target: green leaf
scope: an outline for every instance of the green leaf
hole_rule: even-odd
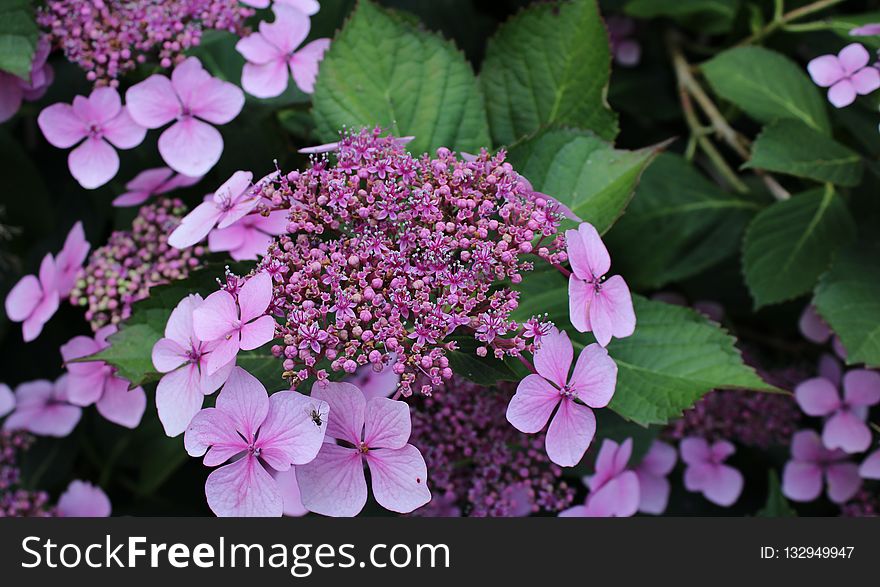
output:
[[[822,182],[828,182],[844,186],[857,186],[861,180],[863,167],[859,154],[840,144],[828,137],[794,120],[781,120],[766,126],[754,143],[752,157],[743,167],[754,168],[783,173]]]
[[[784,517],[796,517],[797,513],[791,506],[782,493],[780,481],[778,475],[774,470],[770,470],[768,477],[768,496],[767,501],[764,507],[756,513],[757,517],[775,518]]]
[[[630,285],[654,289],[693,276],[731,256],[739,250],[742,233],[748,221],[761,206],[726,193],[706,178],[681,156],[664,153],[646,170],[625,215],[615,225],[605,239],[613,253],[614,270],[625,276]]]
[[[151,319],[150,323],[143,323],[126,325],[107,339],[110,346],[94,355],[90,356],[89,360],[101,360],[114,367],[119,376],[130,381],[132,386],[137,386],[153,381],[158,380],[161,376],[153,367],[151,355],[153,345],[163,336],[164,324],[159,328],[157,323]]]
[[[469,64],[453,44],[366,0],[362,0],[331,45],[322,62],[313,97],[315,120],[319,134],[328,141],[336,140],[343,127],[383,126],[399,136],[415,135],[409,147],[415,153],[433,150],[441,146],[473,152],[489,145],[489,133],[481,90]]]
[[[481,345],[472,337],[452,337],[458,344],[458,350],[447,352],[446,356],[449,361],[449,365],[455,374],[462,376],[480,385],[487,386],[493,386],[502,381],[520,381],[524,375],[513,370],[508,363],[493,356],[481,357],[476,354],[476,348]]]
[[[813,302],[822,317],[839,337],[847,351],[846,363],[853,364],[863,363],[871,367],[880,367],[880,246],[859,243],[843,250],[834,261],[832,267],[821,279],[816,289]]]
[[[830,134],[830,125],[823,97],[805,73],[803,68],[782,54],[760,47],[738,47],[722,52],[701,67],[714,91],[720,96],[736,105],[753,118],[765,124],[778,119],[794,119],[802,122],[814,130],[826,134]]]
[[[829,184],[825,189],[812,190],[775,203],[758,214],[747,229],[743,249],[743,265],[746,283],[758,308],[797,297],[811,290],[819,278],[828,268],[836,251],[854,238],[856,229],[854,222],[842,199]]]
[[[0,8],[0,70],[9,72],[23,79],[29,80],[34,53],[37,45],[39,31],[34,19],[34,11],[28,0],[5,0]]]
[[[585,221],[592,223],[600,233],[605,232],[623,212],[630,200],[641,175],[665,144],[633,151],[619,150],[589,132],[570,129],[553,129],[541,133],[514,147],[510,153],[510,159],[516,167],[532,184],[535,189],[559,200]]]
[[[480,76],[487,100],[490,126],[495,143],[508,145],[548,124],[570,125],[590,130],[610,141],[618,132],[617,117],[610,109],[605,99],[610,75],[610,58],[608,34],[600,17],[596,2],[592,0],[577,0],[560,4],[535,3],[503,24],[488,44]]]
[[[634,17],[642,19],[650,19],[658,17],[668,17],[689,28],[697,30],[704,34],[716,34],[728,31],[733,23],[740,5],[740,0],[630,0],[624,7],[626,13]]]

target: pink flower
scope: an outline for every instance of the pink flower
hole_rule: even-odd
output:
[[[639,64],[641,56],[641,47],[637,40],[632,38],[635,31],[635,21],[630,17],[613,15],[605,18],[605,22],[609,35],[609,41],[615,62],[626,67],[633,67]]]
[[[676,449],[665,442],[653,441],[649,450],[635,470],[639,480],[640,496],[639,512],[658,515],[663,514],[666,509],[670,492],[670,485],[667,477],[674,467],[677,459]]]
[[[15,395],[7,384],[0,383],[0,418],[4,417],[12,411],[15,407]]]
[[[604,278],[610,267],[610,256],[596,229],[590,223],[582,223],[577,230],[566,230],[567,253],[572,270],[569,280],[569,299],[571,324],[580,332],[593,332],[599,345],[606,346],[613,336],[619,338],[631,335],[634,331],[636,321],[629,289],[623,278],[616,275],[606,280]]]
[[[46,380],[39,380],[23,383],[15,389],[15,410],[5,419],[3,430],[25,430],[39,436],[66,437],[71,433],[81,418],[81,408],[70,403],[68,396],[68,377],[62,376],[53,383]]]
[[[800,383],[795,389],[795,398],[802,410],[810,416],[828,417],[824,425],[822,437],[824,445],[829,449],[841,449],[848,453],[857,453],[867,450],[871,442],[871,432],[865,422],[868,407],[880,403],[880,373],[863,369],[848,371],[843,378],[843,398],[839,395],[836,385],[830,380],[820,377],[813,378]]]
[[[373,494],[379,505],[394,512],[408,513],[431,501],[431,494],[427,486],[427,467],[419,450],[408,442],[411,432],[411,421],[409,407],[406,403],[380,397],[373,397],[368,401],[361,390],[348,383],[327,383],[312,386],[312,398],[327,402],[330,411],[327,435],[347,445],[326,441],[314,461],[296,469],[303,503],[310,511],[329,516],[345,517],[357,515],[365,505],[367,492],[364,463],[370,468]]]
[[[506,412],[507,421],[523,433],[536,433],[542,430],[555,410],[545,441],[547,454],[553,462],[561,466],[575,466],[591,443],[596,430],[596,421],[592,409],[606,407],[614,394],[617,374],[617,366],[604,348],[596,344],[590,344],[582,350],[570,378],[569,373],[573,359],[573,348],[567,334],[554,328],[544,339],[540,348],[534,355],[534,364],[538,374],[530,374],[520,382]]]
[[[285,5],[290,6],[309,16],[317,13],[321,7],[317,0],[275,0],[275,5]],[[267,8],[272,4],[272,0],[241,0],[242,3],[255,8]]]
[[[235,364],[234,360],[228,362],[212,375],[207,374],[207,362],[216,343],[203,343],[196,337],[193,326],[193,313],[203,300],[198,294],[193,294],[181,300],[172,312],[165,327],[165,337],[156,342],[152,351],[152,361],[155,368],[164,375],[159,382],[156,391],[156,408],[166,433],[169,437],[175,437],[184,432],[194,416],[202,408],[204,396],[212,394],[226,381]]]
[[[806,67],[815,84],[821,87],[830,87],[828,94],[828,101],[838,109],[853,103],[857,95],[868,95],[880,86],[880,71],[868,65],[870,58],[868,51],[859,43],[853,43],[843,48],[837,55],[824,55],[811,60]]]
[[[268,246],[276,236],[286,233],[288,222],[288,210],[276,210],[265,216],[258,214],[250,214],[242,218],[225,228],[218,228],[211,231],[208,235],[208,247],[211,252],[219,252],[228,251],[233,260],[255,260],[259,257],[266,255]]]
[[[298,88],[308,94],[313,92],[319,64],[330,43],[330,39],[317,39],[296,50],[309,34],[310,22],[306,14],[295,8],[277,4],[272,8],[276,19],[271,23],[263,21],[259,23],[259,31],[239,40],[235,47],[247,60],[242,73],[242,87],[250,94],[260,98],[270,98],[282,94],[288,86],[288,67]]]
[[[56,264],[51,254],[47,254],[40,263],[39,278],[33,275],[26,275],[14,286],[7,296],[5,302],[5,308],[7,316],[12,322],[22,322],[23,340],[29,342],[37,338],[41,332],[46,322],[52,317],[59,307],[59,299]]]
[[[67,297],[76,282],[78,274],[87,258],[90,247],[90,243],[86,241],[82,222],[77,221],[69,232],[62,249],[56,257],[56,277],[57,289],[60,297]]]
[[[626,468],[632,452],[632,439],[628,439],[619,445],[613,440],[605,439],[597,457],[594,475],[587,480],[590,492],[584,505],[572,507],[560,513],[560,517],[631,517],[638,511],[640,500],[640,490],[639,479],[636,473]]]
[[[193,311],[193,330],[200,341],[207,343],[216,342],[207,360],[207,374],[211,376],[235,359],[239,350],[253,350],[273,339],[276,325],[275,319],[265,313],[272,298],[272,281],[267,272],[260,272],[246,281],[239,291],[237,303],[231,294],[223,290],[212,293]]]
[[[175,174],[173,170],[167,167],[161,167],[144,170],[125,185],[127,191],[113,200],[112,205],[118,207],[136,206],[141,204],[153,196],[167,193],[177,189],[191,186],[199,182],[202,176],[192,177],[180,174]]]
[[[50,50],[50,45],[46,37],[40,37],[33,59],[29,79],[25,80],[10,73],[0,71],[0,123],[4,122],[12,117],[19,109],[23,100],[35,101],[42,97],[54,79],[54,69],[46,63]]]
[[[122,106],[119,94],[115,88],[101,87],[92,91],[88,98],[76,96],[71,105],[58,103],[45,108],[38,117],[38,124],[49,143],[58,148],[68,148],[78,145],[69,155],[68,163],[71,174],[85,189],[94,189],[103,185],[115,176],[119,168],[119,159],[114,147],[121,149],[130,149],[140,144],[145,136],[147,130],[133,120],[128,108]]]
[[[69,376],[68,383],[68,398],[71,403],[80,406],[87,406],[94,403],[99,413],[109,421],[128,428],[135,428],[140,422],[146,407],[146,394],[141,386],[129,390],[130,382],[115,375],[115,369],[108,365],[103,361],[91,361],[79,362],[73,360],[93,355],[110,346],[107,337],[116,332],[116,325],[109,325],[97,330],[94,339],[84,336],[77,336],[61,347],[61,354],[66,364]]]
[[[791,451],[792,459],[784,466],[782,492],[789,499],[800,502],[809,502],[818,498],[822,492],[823,476],[827,484],[828,499],[836,503],[845,503],[858,492],[862,482],[859,476],[858,465],[846,461],[847,455],[839,450],[829,450],[823,446],[818,434],[812,430],[801,430],[792,437]]]
[[[871,36],[880,35],[880,24],[876,23],[872,23],[870,24],[866,24],[859,27],[854,28],[849,31],[849,35],[854,36]]]
[[[90,518],[109,517],[111,513],[111,504],[109,499],[102,489],[88,482],[73,479],[64,493],[60,496],[57,507],[59,517],[85,517]]]
[[[167,164],[178,173],[193,177],[204,175],[218,162],[223,150],[223,140],[220,134],[210,123],[217,125],[227,124],[238,115],[244,104],[244,93],[234,85],[211,76],[202,66],[198,58],[190,57],[175,67],[170,80],[166,76],[155,74],[127,90],[126,97],[131,116],[140,124],[151,129],[159,128],[170,122],[175,122],[161,134],[158,143],[160,153]]]
[[[208,505],[215,514],[222,517],[245,516],[281,516],[283,511],[283,498],[277,482],[266,469],[264,464],[276,471],[287,471],[293,465],[302,465],[312,460],[321,448],[327,426],[326,418],[318,418],[313,414],[326,414],[329,406],[317,398],[310,398],[294,391],[275,392],[270,398],[260,381],[237,366],[230,375],[216,401],[216,407],[201,410],[193,419],[186,431],[184,441],[187,452],[194,457],[204,456],[204,464],[209,467],[219,465],[242,453],[241,458],[215,470],[208,477],[205,488]]]
[[[860,476],[865,479],[876,479],[880,480],[880,450],[877,450],[865,459],[860,466],[859,471]]]
[[[390,397],[397,389],[400,379],[400,375],[394,371],[393,364],[386,365],[377,372],[372,364],[367,364],[359,367],[354,374],[347,381],[361,390],[367,400],[376,397]]]
[[[717,441],[711,445],[705,439],[693,437],[682,439],[680,446],[682,460],[687,466],[684,475],[684,487],[689,491],[702,493],[706,499],[720,506],[728,507],[737,501],[742,491],[744,483],[742,474],[736,469],[722,463],[736,451],[734,445],[724,440]]]
[[[283,505],[283,515],[293,517],[300,517],[305,515],[309,512],[302,503],[299,485],[296,478],[295,467],[291,466],[289,470],[280,472],[276,471],[272,473],[281,494]]]
[[[168,242],[174,248],[183,249],[194,245],[204,239],[216,225],[220,229],[229,227],[251,212],[257,206],[261,197],[257,188],[275,175],[271,174],[256,184],[252,185],[253,173],[238,170],[217,189],[212,198],[208,198],[187,215],[169,237]]]

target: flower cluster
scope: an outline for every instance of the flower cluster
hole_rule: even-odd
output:
[[[101,85],[118,85],[118,78],[151,58],[156,58],[161,67],[168,68],[184,59],[184,51],[199,44],[204,31],[210,29],[227,30],[239,35],[247,32],[244,21],[255,13],[253,9],[238,5],[238,0],[138,0],[122,2],[118,0],[96,0],[92,2],[77,0],[50,0],[39,11],[37,21],[48,33],[53,45],[62,50],[69,61],[76,63],[87,72],[87,79]]]
[[[19,457],[30,448],[34,441],[34,437],[22,431],[12,431],[2,430],[0,434],[0,517],[23,517],[48,516],[52,514],[48,494],[42,491],[29,491],[19,487],[20,477],[20,471],[18,463]]]
[[[114,231],[107,244],[93,251],[86,267],[80,271],[70,297],[71,304],[87,307],[86,317],[95,331],[107,324],[116,324],[130,315],[132,303],[147,297],[150,287],[186,278],[190,271],[199,266],[205,251],[201,245],[178,250],[168,245],[168,236],[186,212],[186,208],[179,199],[164,198],[141,208],[129,231]]]
[[[561,478],[561,468],[550,461],[544,450],[545,434],[524,435],[508,425],[504,417],[505,408],[513,389],[513,384],[502,384],[496,389],[488,389],[455,376],[434,393],[418,402],[412,414],[413,426],[412,443],[422,451],[431,474],[431,486],[436,496],[430,504],[416,511],[416,515],[448,516],[456,513],[477,517],[490,516],[525,516],[537,511],[556,512],[569,507],[575,491]]]

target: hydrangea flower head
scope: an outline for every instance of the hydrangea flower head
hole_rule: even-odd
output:
[[[855,42],[843,48],[837,55],[825,55],[815,58],[808,63],[807,68],[812,80],[820,87],[828,87],[828,101],[838,109],[853,104],[857,95],[866,95],[880,88],[880,71],[873,67],[869,66],[870,55],[863,45]]]
[[[11,289],[5,300],[5,308],[7,316],[12,322],[22,322],[22,332],[24,341],[29,342],[37,338],[41,332],[45,324],[55,313],[59,307],[58,278],[55,260],[51,254],[46,254],[42,260],[39,271],[39,277],[32,275],[26,275]]]
[[[147,201],[150,197],[167,193],[177,189],[194,185],[200,181],[200,176],[192,177],[176,173],[168,167],[159,167],[145,170],[141,172],[125,185],[127,191],[113,200],[113,206],[122,207],[139,205]]]
[[[640,502],[640,491],[639,478],[635,472],[626,468],[632,453],[632,439],[628,438],[621,444],[609,439],[604,440],[597,457],[594,474],[586,480],[590,491],[584,505],[571,508],[560,513],[560,517],[631,517],[638,511]]]
[[[12,117],[19,109],[23,100],[35,101],[42,97],[54,79],[54,70],[47,62],[50,51],[50,45],[46,37],[40,37],[33,58],[29,79],[23,79],[4,71],[0,71],[0,123],[4,122]]]
[[[711,444],[702,438],[690,437],[682,440],[680,447],[682,460],[687,466],[684,475],[685,488],[689,491],[702,493],[710,502],[727,508],[737,501],[743,489],[744,481],[742,474],[736,469],[723,462],[736,451],[732,443],[720,440]]]
[[[823,484],[827,484],[827,493],[830,501],[840,504],[846,502],[857,493],[862,484],[858,465],[847,460],[847,455],[843,451],[827,449],[822,443],[818,434],[812,430],[801,430],[794,435],[791,446],[791,460],[786,464],[783,472],[782,491],[787,498],[800,502],[811,502],[822,494]]]
[[[81,408],[70,403],[68,394],[69,377],[63,376],[54,382],[38,380],[20,384],[15,391],[15,410],[5,419],[3,430],[24,430],[39,436],[67,437],[73,430],[81,418]]]
[[[110,500],[101,488],[85,481],[73,480],[59,499],[56,510],[59,517],[86,517],[90,518],[109,517],[112,511]]]
[[[573,359],[573,346],[566,333],[553,329],[543,340],[540,348],[534,355],[534,363],[537,373],[529,375],[521,381],[507,408],[507,420],[523,433],[536,433],[543,429],[552,416],[546,439],[547,454],[553,462],[561,466],[574,466],[579,462],[592,441],[596,428],[596,421],[592,409],[606,407],[614,394],[617,374],[617,366],[604,348],[597,344],[590,344],[581,351],[573,372],[569,375]]]

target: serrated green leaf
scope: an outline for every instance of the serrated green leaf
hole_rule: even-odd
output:
[[[822,182],[828,182],[843,186],[854,186],[860,183],[863,171],[863,164],[859,154],[816,131],[795,120],[780,120],[765,127],[754,143],[752,157],[743,167],[754,168],[783,173]]]
[[[721,97],[733,103],[759,122],[768,123],[778,119],[794,119],[823,134],[830,134],[830,125],[823,97],[801,67],[782,54],[760,47],[737,47],[723,52],[701,66],[701,68],[713,89]]]
[[[821,279],[815,291],[814,303],[820,315],[840,338],[847,351],[846,361],[850,364],[863,363],[871,367],[880,367],[880,246],[858,243],[841,251],[830,269]]]
[[[156,324],[147,322],[123,326],[119,331],[108,337],[109,347],[88,358],[92,360],[101,360],[116,368],[116,373],[121,377],[131,382],[133,387],[159,379],[160,375],[153,366],[151,358],[152,347],[163,336],[164,324],[158,330]]]
[[[715,34],[728,31],[733,23],[739,8],[740,0],[630,0],[624,7],[626,13],[634,17],[642,19],[648,19],[660,17],[668,17],[690,28],[695,29],[704,34]]]
[[[9,72],[23,79],[29,79],[34,54],[38,40],[39,31],[34,19],[34,12],[33,8],[28,0],[5,0],[0,8],[0,70]]]
[[[693,276],[731,256],[739,250],[742,233],[748,221],[760,208],[759,204],[729,195],[706,178],[681,156],[663,153],[646,170],[624,215],[607,235],[606,241],[614,255],[614,270],[626,276],[627,281],[636,287],[655,288]]]
[[[775,203],[757,215],[746,231],[743,250],[743,266],[746,283],[758,308],[797,297],[811,290],[823,272],[827,270],[836,251],[854,238],[856,229],[854,222],[843,200],[830,185],[824,189],[812,190]]]
[[[608,36],[594,0],[576,0],[559,4],[535,3],[507,21],[489,41],[480,77],[487,100],[490,127],[495,144],[509,144],[550,124],[569,125],[590,130],[609,141],[618,133],[617,118],[605,100],[610,74],[610,57]]]
[[[510,151],[510,158],[516,167],[532,184],[536,190],[554,197],[567,206],[582,219],[593,224],[600,233],[607,231],[627,206],[642,173],[665,145],[649,147],[635,151],[618,150],[590,132],[570,129],[552,129],[541,133],[519,144]]]
[[[336,140],[341,128],[380,125],[400,136],[415,135],[408,148],[415,153],[433,150],[441,146],[475,152],[491,144],[481,90],[469,64],[453,44],[432,33],[419,29],[407,20],[376,6],[373,2],[362,0],[332,43],[321,64],[313,98],[315,120],[319,134],[328,141]]]

